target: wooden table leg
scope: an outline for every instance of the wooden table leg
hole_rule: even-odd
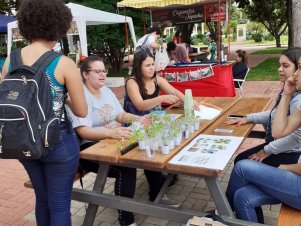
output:
[[[103,192],[105,185],[107,176],[109,171],[110,165],[101,163],[99,166],[98,172],[96,177],[94,185],[93,190],[94,191],[101,193]],[[90,204],[89,203],[88,207],[83,224],[83,226],[93,226],[93,225],[96,215],[98,207],[98,205]]]

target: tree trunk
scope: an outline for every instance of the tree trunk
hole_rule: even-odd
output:
[[[292,47],[301,47],[301,35],[300,37],[301,31],[301,1],[299,0],[291,0],[292,2],[292,34]]]
[[[292,0],[287,0],[286,7],[287,7],[286,12],[287,21],[288,29],[288,47],[292,47],[293,45],[293,32],[294,34],[293,27],[292,10]]]
[[[276,43],[276,47],[281,47],[280,35],[276,35],[278,36],[275,36]]]

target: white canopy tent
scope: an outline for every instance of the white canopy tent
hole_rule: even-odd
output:
[[[72,3],[68,3],[67,5],[71,10],[73,16],[73,20],[76,22],[80,39],[80,43],[83,55],[88,56],[86,26],[91,25],[109,24],[124,23],[128,23],[131,35],[134,45],[136,45],[136,38],[132,18],[127,16],[120,15],[99,10]],[[18,27],[17,21],[13,21],[15,22],[8,23],[8,33],[7,31],[8,39],[8,54],[10,53],[12,44],[12,29]]]

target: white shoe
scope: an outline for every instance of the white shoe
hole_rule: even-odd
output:
[[[164,194],[159,202],[159,204],[170,206],[174,207],[178,207],[180,206],[180,202],[179,204],[178,202],[174,200],[169,198],[166,194]]]
[[[135,223],[133,223],[129,225],[127,226],[137,226],[137,224]]]

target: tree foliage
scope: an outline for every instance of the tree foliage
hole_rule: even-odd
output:
[[[127,26],[127,31],[128,35],[126,35],[126,31],[125,24],[120,24],[105,25],[89,26],[87,28],[87,38],[89,48],[94,49],[99,52],[103,53],[105,58],[106,58],[112,67],[115,72],[119,72],[122,68],[123,60],[127,50],[126,45],[128,36],[128,41],[131,46],[133,45],[129,29]],[[118,12],[117,9],[117,3],[119,0],[79,0],[71,0],[70,2],[77,3],[89,7],[105,11],[114,13]],[[127,8],[125,9],[121,8],[118,14],[129,16],[133,19],[135,26],[135,31],[138,37],[143,34],[143,13],[139,10],[131,9]]]
[[[251,0],[253,1],[247,0],[235,0],[239,5],[239,7],[243,7],[251,20],[259,22],[263,24],[266,28],[275,38],[277,47],[281,47],[280,41],[280,37],[287,28],[287,22],[286,15],[287,11],[285,6],[288,0]]]
[[[247,13],[251,20],[259,22],[263,24],[266,28],[275,38],[277,47],[281,46],[280,40],[280,36],[283,34],[287,27],[287,22],[286,15],[287,11],[285,7],[282,7],[286,4],[287,0],[255,0],[251,1],[247,0],[236,0],[240,6],[244,6],[245,12]]]
[[[13,11],[14,9],[18,9],[20,4],[20,1],[22,0],[0,0],[0,14],[4,14],[13,15]]]

